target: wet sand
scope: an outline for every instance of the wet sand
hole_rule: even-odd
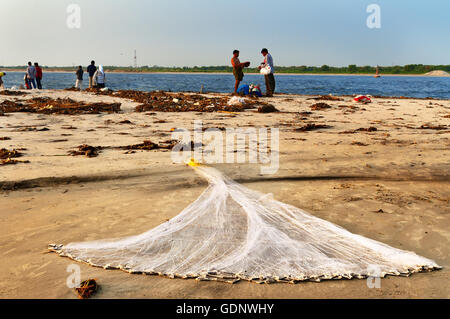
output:
[[[434,260],[444,268],[437,272],[415,274],[410,277],[388,277],[382,280],[380,289],[369,289],[365,280],[337,280],[314,283],[260,285],[246,282],[231,284],[128,274],[122,271],[98,269],[81,263],[82,279],[96,278],[101,288],[94,298],[445,298],[449,298],[450,234],[450,100],[375,98],[373,103],[365,105],[352,102],[351,97],[342,97],[342,101],[313,101],[308,96],[280,95],[262,100],[271,103],[282,112],[262,114],[250,109],[237,114],[210,112],[133,112],[138,103],[117,97],[75,92],[46,90],[23,96],[12,97],[0,95],[0,101],[48,96],[88,102],[121,103],[122,113],[66,115],[26,113],[8,113],[0,117],[0,149],[21,149],[23,156],[16,159],[30,162],[0,166],[0,253],[3,263],[0,273],[0,298],[76,298],[74,291],[66,287],[67,268],[73,261],[47,252],[47,244],[113,238],[142,233],[170,219],[200,195],[207,185],[193,170],[181,164],[172,163],[169,150],[137,151],[131,154],[113,147],[142,143],[145,139],[159,143],[171,139],[171,130],[175,128],[193,129],[193,121],[201,118],[205,127],[280,127],[280,169],[276,175],[261,176],[259,164],[224,164],[213,165],[249,188],[273,194],[276,199],[301,208],[356,233]],[[97,157],[71,156],[67,153],[82,144],[106,147]],[[328,127],[310,131],[301,131],[309,123]],[[313,111],[311,105],[324,102],[332,107]]]

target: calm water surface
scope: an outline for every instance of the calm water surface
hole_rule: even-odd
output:
[[[339,76],[317,75],[276,75],[277,87],[276,91],[280,93],[303,94],[328,94],[341,95],[364,94],[390,96],[427,97],[450,99],[450,77],[420,77],[396,76],[382,77],[377,79],[369,76]],[[234,77],[230,74],[141,74],[107,73],[107,86],[113,90],[128,89],[147,91],[157,90],[186,91],[199,91],[202,85],[205,91],[212,92],[232,92],[234,85]],[[74,86],[75,80],[75,73],[44,73],[43,84],[43,89],[62,89]],[[3,79],[7,88],[23,84],[24,72],[8,72]],[[263,76],[258,74],[245,74],[243,84],[260,84],[264,92],[265,88]],[[85,74],[83,86],[87,88],[88,78]]]

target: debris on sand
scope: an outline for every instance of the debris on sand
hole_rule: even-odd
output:
[[[444,125],[437,125],[437,126],[430,124],[423,124],[425,125],[421,125],[418,129],[424,129],[441,130],[445,130],[448,128]]]
[[[17,150],[14,149],[10,151],[11,150],[6,149],[2,148],[4,149],[0,149],[0,159],[16,158],[19,157],[23,156],[23,154]]]
[[[117,123],[120,124],[130,124],[134,125],[134,123],[133,123],[129,120],[123,120]]]
[[[244,105],[228,105],[230,98],[228,97],[210,97],[198,94],[178,93],[172,93],[161,91],[146,92],[131,90],[121,90],[114,92],[102,92],[102,94],[106,94],[115,97],[125,98],[141,104],[136,107],[136,112],[152,112],[156,111],[161,112],[217,112],[221,111],[240,112],[246,109],[252,109],[262,105],[267,105],[267,103],[258,101],[256,98],[247,98]]]
[[[119,149],[128,150],[146,150],[165,149],[171,149],[175,146],[174,145],[173,141],[170,141],[159,144],[153,142],[149,140],[145,140],[143,143],[131,145],[126,146],[118,147]]]
[[[0,91],[0,95],[11,96],[23,96],[28,94],[30,93],[19,91],[14,91],[6,90],[2,90],[4,91]]]
[[[78,88],[74,87],[72,87],[63,89],[65,91],[70,91],[78,92],[82,91]]]
[[[343,99],[336,97],[332,95],[321,95],[318,97],[314,97],[306,99],[309,100],[314,100],[318,101],[319,100],[336,101],[343,101]]]
[[[71,125],[64,125],[60,127],[62,128],[60,129],[71,130],[75,130],[78,128]]]
[[[31,163],[28,160],[24,161],[16,160],[9,158],[5,160],[0,160],[0,166],[5,165],[12,165],[20,163]]]
[[[372,101],[370,97],[371,96],[359,95],[354,98],[355,103],[356,102],[357,102],[365,104],[371,103]]]
[[[359,131],[372,132],[377,131],[379,130],[375,127],[370,127],[368,128],[359,128],[356,130],[354,131]]]
[[[126,150],[151,150],[158,149],[159,147],[159,145],[149,140],[145,140],[143,143],[125,146],[120,147],[121,149]]]
[[[2,141],[7,140],[11,140],[11,138],[7,137],[0,137],[0,140],[4,140]]]
[[[233,96],[228,102],[227,104],[230,106],[241,106],[245,104],[246,103],[246,99],[245,98],[241,98],[236,96]]]
[[[78,146],[76,150],[69,151],[69,155],[74,156],[85,156],[90,158],[97,157],[102,150],[108,149],[112,149],[127,150],[126,154],[133,154],[137,150],[147,150],[147,151],[159,149],[164,149],[171,150],[175,145],[175,141],[162,142],[161,144],[154,143],[150,140],[146,140],[142,143],[124,146],[118,146],[114,147],[110,146],[96,146],[96,147],[85,144]]]
[[[363,146],[367,146],[369,145],[361,142],[355,141],[354,140],[351,144],[352,145]]]
[[[278,112],[280,111],[273,106],[274,105],[268,104],[267,105],[263,105],[259,107],[258,108],[258,112],[261,113],[267,113]]]
[[[20,157],[24,155],[23,154],[17,150],[15,150],[15,149],[11,151],[7,149],[0,149],[0,165],[10,165],[20,163],[29,163],[29,161],[21,161],[13,159],[14,158]]]
[[[359,132],[375,132],[379,130],[375,127],[370,127],[368,128],[359,128],[355,130],[351,130],[338,133],[340,134],[353,134]]]
[[[189,95],[179,94],[175,96],[160,92],[158,93],[149,93],[150,97],[142,104],[136,107],[137,112],[157,111],[162,112],[204,112],[227,111],[237,112],[254,107],[249,104],[244,104],[239,106],[233,105],[228,105],[228,98],[218,98],[220,97],[209,98],[199,95]]]
[[[94,93],[96,95],[113,95],[114,91],[108,88],[89,88],[85,89],[85,92]]]
[[[18,130],[20,132],[26,132],[35,131],[37,132],[48,131],[50,130],[46,127],[41,128],[33,127],[25,127]]]
[[[310,131],[327,128],[328,128],[332,127],[324,124],[321,124],[309,123],[304,126],[295,129],[293,130],[302,132],[309,131]]]
[[[16,112],[24,112],[26,111],[22,103],[9,100],[6,100],[0,103],[0,111],[1,113]]]
[[[74,289],[77,291],[77,292],[80,299],[87,299],[97,292],[98,288],[98,285],[95,279],[89,279],[80,283],[80,287]]]
[[[47,114],[67,114],[71,115],[76,114],[98,114],[102,112],[115,113],[119,112],[120,110],[121,103],[101,103],[103,102],[87,104],[84,102],[78,102],[68,98],[62,99],[60,98],[54,99],[46,97],[37,97],[26,101],[20,102],[11,101],[7,100],[1,103],[0,104],[0,111],[5,113],[20,112],[40,113]]]
[[[337,107],[342,108],[349,108],[353,110],[359,110],[359,107],[355,105],[340,105]]]
[[[90,158],[95,157],[97,157],[99,153],[102,149],[102,147],[95,147],[85,144],[78,146],[77,150],[69,151],[69,155],[74,156],[85,156]]]
[[[320,102],[322,103],[317,103],[310,106],[311,110],[322,110],[331,108],[331,106],[325,103]]]

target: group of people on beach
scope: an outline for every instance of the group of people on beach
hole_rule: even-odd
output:
[[[32,62],[28,62],[28,66],[26,70],[26,73],[24,77],[25,87],[28,89],[42,89],[42,81],[43,73],[42,69],[36,61],[33,66]]]
[[[101,65],[97,68],[95,65],[95,61],[91,61],[91,63],[87,68],[86,70],[89,76],[89,88],[105,88],[106,80],[106,76],[102,65]],[[82,86],[84,70],[83,70],[82,66],[79,66],[75,73],[76,77],[75,88],[82,90]]]
[[[24,88],[29,89],[42,89],[43,70],[36,61],[34,65],[29,61],[24,78]],[[106,76],[102,65],[100,65],[98,69],[95,65],[95,61],[91,61],[91,64],[87,68],[87,72],[89,75],[89,88],[105,88]],[[83,76],[84,72],[82,66],[79,66],[75,73],[76,73],[76,79],[75,88],[82,90],[82,86]],[[2,78],[7,74],[4,72],[0,72],[0,89],[4,89],[4,84]]]
[[[263,75],[264,73],[266,88],[266,97],[272,97],[275,91],[276,84],[274,74],[274,65],[272,57],[267,48],[264,48],[260,51],[264,58],[264,60],[257,69],[264,70]],[[231,58],[231,63],[233,67],[233,74],[235,78],[235,83],[234,94],[238,94],[239,86],[244,77],[243,69],[250,66],[250,62],[241,63],[239,59],[240,54],[239,50],[234,50],[232,60]]]
[[[267,48],[261,50],[264,60],[258,68],[265,77],[266,91],[266,96],[270,97],[274,95],[276,83],[274,75],[274,66],[273,59]],[[33,64],[29,61],[24,78],[25,86],[28,89],[42,89],[42,81],[43,73],[42,69],[37,62]],[[94,61],[91,61],[91,64],[85,69],[89,76],[89,88],[105,88],[106,82],[106,76],[102,64],[97,68]],[[240,84],[244,77],[244,68],[250,67],[250,62],[241,63],[239,59],[240,51],[234,49],[231,61],[233,68],[233,73],[235,80],[234,94],[238,94]],[[79,65],[75,73],[76,77],[75,88],[82,91],[82,87],[84,71],[82,66]],[[0,71],[0,89],[4,88],[2,77],[7,74]]]
[[[32,89],[32,88],[36,89],[42,89],[42,83],[43,71],[42,69],[36,61],[33,66],[32,62],[28,62],[28,64],[24,77],[24,87],[21,88]],[[0,72],[0,89],[3,90],[5,89],[3,80],[2,78],[7,74],[4,72]]]

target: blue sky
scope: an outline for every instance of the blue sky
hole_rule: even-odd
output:
[[[234,48],[241,50],[241,60],[249,60],[254,64],[261,62],[260,49],[266,46],[272,54],[277,65],[327,65],[344,66],[349,64],[368,65],[382,65],[422,63],[427,64],[450,64],[450,43],[448,36],[450,29],[450,1],[444,0],[317,0],[313,1],[291,0],[226,0],[15,0],[0,0],[0,65],[24,65],[28,60],[37,61],[44,65],[85,65],[93,58],[100,64],[129,66],[133,64],[133,50],[137,49],[139,65],[187,66],[202,65],[228,65]],[[370,29],[366,26],[367,6],[374,3],[381,7],[381,29]],[[66,11],[68,4],[79,4],[81,11],[81,29],[68,29],[66,22],[69,15]]]

